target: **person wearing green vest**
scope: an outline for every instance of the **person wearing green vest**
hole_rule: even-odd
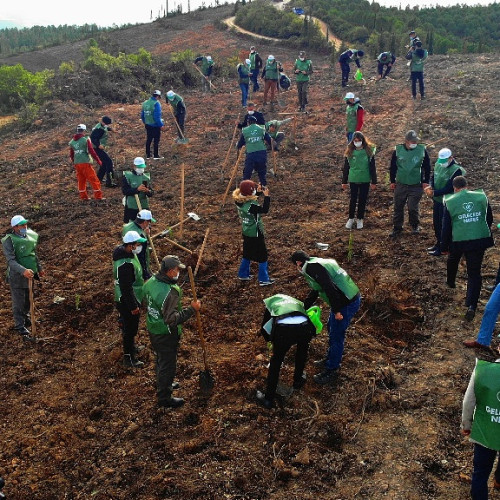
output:
[[[386,51],[379,54],[376,60],[378,64],[378,69],[377,67],[378,75],[378,79],[385,79],[391,71],[392,67],[396,60],[396,57],[390,51]],[[385,74],[384,71],[384,66],[385,68]]]
[[[113,131],[110,126],[112,122],[111,118],[107,116],[103,116],[100,122],[94,126],[90,135],[90,139],[95,150],[100,159],[102,164],[97,174],[98,179],[101,183],[106,176],[106,181],[105,186],[109,188],[113,188],[118,186],[113,179],[113,162],[106,151],[109,132]]]
[[[157,222],[152,216],[151,210],[143,209],[138,212],[136,219],[125,224],[122,229],[122,237],[129,231],[135,231],[143,238],[147,238],[147,236],[150,232],[150,224]],[[145,282],[151,277],[150,266],[150,253],[151,251],[148,245],[142,245],[141,252],[137,256],[141,265],[143,278]]]
[[[424,65],[428,57],[428,51],[422,48],[422,42],[416,41],[414,50],[409,51],[406,57],[410,62],[410,72],[412,95],[413,99],[416,99],[417,92],[416,86],[417,80],[419,84],[419,91],[422,101],[425,97],[424,76]]]
[[[263,78],[265,82],[264,89],[264,100],[263,105],[267,105],[267,99],[269,91],[270,95],[271,104],[275,104],[275,93],[279,92],[278,84],[280,71],[282,71],[281,63],[277,61],[273,55],[269,55],[266,61],[266,63],[263,69],[261,78]]]
[[[144,283],[141,266],[137,256],[142,251],[142,244],[148,240],[142,237],[135,231],[129,231],[122,237],[123,244],[115,248],[113,256],[114,298],[116,307],[120,314],[119,323],[122,331],[124,356],[123,363],[124,367],[141,368],[145,364],[136,358],[135,337],[138,331],[140,315],[140,307],[143,295],[142,287]]]
[[[178,408],[184,404],[184,398],[172,398],[172,391],[179,388],[180,384],[174,381],[176,370],[177,353],[182,331],[182,324],[192,317],[201,307],[201,301],[193,300],[187,308],[182,308],[182,290],[178,283],[179,274],[185,267],[176,255],[168,255],[162,259],[159,272],[146,282],[143,287],[144,301],[147,309],[146,318],[146,323],[152,347],[156,356],[156,364],[157,400],[159,408]]]
[[[500,448],[500,358],[493,362],[477,359],[475,368],[471,376],[463,401],[461,431],[462,435],[469,436],[471,441],[474,445],[473,471],[471,485],[471,499],[476,500],[488,500],[488,482],[495,460],[499,454]],[[495,470],[493,488],[500,491],[500,459]]]
[[[31,334],[27,327],[31,326],[31,320],[29,315],[30,309],[29,282],[34,279],[39,280],[39,276],[44,276],[36,251],[39,237],[37,233],[27,227],[28,221],[21,215],[14,215],[11,220],[11,232],[4,236],[1,241],[3,250],[7,263],[6,279],[10,286],[14,324],[14,330],[21,335],[25,341],[37,341]]]
[[[245,109],[247,105],[247,101],[249,93],[249,87],[251,71],[250,66],[251,68],[251,63],[250,59],[246,59],[244,63],[240,63],[237,65],[237,69],[239,81],[239,85],[241,90],[242,96],[242,105]]]
[[[184,129],[186,114],[186,107],[184,101],[182,97],[171,90],[166,93],[167,100],[172,108],[175,120],[176,120],[178,125],[177,132],[178,137],[175,142],[185,142]]]
[[[492,210],[485,194],[482,190],[473,191],[467,190],[467,180],[462,176],[458,176],[453,179],[454,194],[444,196],[444,209],[442,225],[441,248],[442,253],[449,252],[447,263],[447,285],[451,288],[455,288],[455,281],[460,261],[463,255],[466,261],[467,279],[466,308],[465,318],[468,322],[473,320],[479,299],[482,283],[481,268],[485,250],[494,245],[490,228],[493,222]]]
[[[305,112],[308,101],[308,85],[310,80],[310,76],[313,72],[312,63],[310,59],[306,59],[306,53],[303,51],[299,51],[299,56],[295,61],[293,70],[296,76],[296,80],[298,95],[299,107],[298,112]]]
[[[265,309],[262,323],[261,332],[267,342],[272,342],[272,355],[269,366],[265,393],[257,391],[256,397],[259,404],[268,409],[273,407],[278,383],[280,370],[286,354],[292,346],[297,345],[295,357],[295,367],[293,379],[293,389],[298,390],[306,384],[306,375],[304,371],[310,342],[317,332],[307,313],[302,302],[295,298],[284,294],[278,294],[264,299]]]
[[[375,146],[369,141],[365,137],[361,132],[355,132],[352,140],[349,144],[345,152],[345,157],[342,181],[342,190],[345,191],[349,185],[350,189],[349,217],[345,227],[352,230],[354,223],[354,218],[357,204],[357,219],[356,228],[360,230],[364,227],[364,218],[370,185],[372,190],[376,190],[377,178],[375,160]]]
[[[419,205],[423,192],[429,186],[430,168],[430,159],[424,144],[419,143],[420,139],[414,130],[409,130],[405,136],[405,142],[396,146],[391,158],[389,175],[390,179],[390,187],[394,192],[394,198],[393,231],[389,234],[393,238],[400,236],[403,230],[404,218],[404,208],[407,203],[408,209],[409,223],[412,229],[412,234],[420,233],[419,222]]]
[[[154,194],[149,173],[145,173],[146,165],[143,157],[136,157],[134,160],[134,170],[123,171],[122,184],[122,192],[124,195],[124,216],[123,221],[125,224],[136,219],[139,209],[135,195],[137,195],[142,209],[149,209],[149,198]]]
[[[93,189],[94,199],[99,200],[104,200],[101,189],[101,184],[91,163],[91,156],[101,167],[101,161],[94,149],[90,140],[85,134],[86,128],[86,124],[79,124],[76,129],[76,133],[69,143],[69,151],[71,160],[75,167],[78,185],[79,196],[81,200],[89,200],[90,198],[87,192],[87,181]]]
[[[202,76],[201,83],[202,81],[202,89],[204,93],[210,92],[211,88],[211,77],[214,65],[213,58],[209,55],[205,56],[199,56],[194,60],[194,64],[196,65],[201,62],[200,69]]]
[[[257,124],[257,119],[253,114],[247,117],[248,126],[243,128],[237,146],[238,153],[243,146],[246,146],[246,151],[245,164],[243,172],[243,180],[250,179],[254,170],[256,171],[259,177],[260,184],[264,187],[267,185],[266,174],[267,176],[267,152],[266,143],[271,147],[271,138],[265,129],[265,126],[261,126]]]
[[[460,175],[464,176],[466,172],[464,168],[457,164],[453,158],[451,150],[447,148],[442,148],[438,154],[438,159],[434,167],[434,172],[430,180],[430,185],[425,190],[426,195],[433,198],[433,224],[436,240],[435,244],[427,249],[429,255],[436,256],[441,256],[441,247],[440,243],[441,239],[442,221],[444,208],[442,196],[453,193],[453,187],[452,183],[454,178]]]
[[[323,371],[312,378],[320,386],[336,381],[343,356],[346,331],[352,319],[359,309],[361,304],[361,298],[359,289],[352,279],[338,264],[334,259],[327,259],[311,257],[303,251],[295,251],[291,256],[291,260],[305,279],[311,290],[304,303],[305,309],[309,309],[319,296],[323,300],[330,306],[330,314],[328,322],[329,338],[329,347],[325,359],[315,363],[323,367]]]
[[[294,118],[289,118],[282,120],[271,120],[266,123],[265,127],[271,139],[273,151],[278,151],[281,143],[285,139],[285,134],[280,131],[281,126],[291,121]]]
[[[143,102],[141,112],[141,119],[145,126],[146,134],[147,134],[145,147],[146,151],[146,156],[149,160],[152,157],[151,152],[151,143],[153,143],[153,159],[158,160],[162,159],[159,152],[159,145],[164,122],[162,118],[162,110],[160,101],[161,97],[161,90],[154,90],[151,97],[147,100]]]
[[[256,50],[255,46],[251,46],[248,58],[249,58],[250,62],[250,69],[251,71],[250,78],[253,84],[253,93],[257,92],[260,88],[258,81],[258,77],[261,69],[262,69],[263,63],[262,59]]]
[[[348,144],[351,142],[354,132],[361,131],[364,121],[364,109],[360,103],[360,99],[356,97],[354,93],[348,92],[344,98],[344,100],[346,103],[346,135]]]
[[[268,271],[268,254],[265,241],[265,235],[261,215],[268,213],[270,205],[269,189],[261,186],[250,180],[245,180],[240,183],[240,187],[235,190],[232,195],[242,224],[243,244],[243,255],[238,273],[238,278],[242,281],[249,281],[253,277],[250,273],[250,267],[251,261],[258,262],[258,278],[260,286],[265,286],[272,285],[275,280],[270,279]],[[258,203],[258,198],[259,194],[264,194],[264,201],[262,207]]]

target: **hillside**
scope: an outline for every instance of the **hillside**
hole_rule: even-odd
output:
[[[40,343],[26,346],[10,329],[12,323],[8,285],[2,284],[0,333],[2,400],[0,471],[9,500],[86,499],[199,499],[348,500],[352,499],[455,500],[469,497],[467,479],[472,469],[472,447],[459,434],[461,402],[477,354],[461,345],[477,331],[488,294],[485,290],[474,323],[464,323],[465,269],[460,268],[456,291],[445,287],[445,259],[429,257],[425,251],[433,242],[431,201],[422,200],[422,232],[391,241],[392,199],[387,176],[390,154],[409,128],[417,130],[427,144],[442,141],[429,151],[434,162],[438,149],[446,144],[465,168],[472,187],[486,189],[495,213],[500,209],[497,148],[500,140],[495,107],[500,101],[500,91],[494,83],[500,71],[500,55],[431,57],[426,68],[427,100],[411,100],[405,61],[397,60],[391,80],[374,83],[375,66],[363,63],[368,85],[351,87],[361,98],[367,113],[364,131],[378,146],[377,165],[379,185],[370,198],[363,231],[346,231],[348,196],[340,190],[344,136],[345,110],[338,72],[324,56],[309,52],[316,69],[310,89],[310,114],[297,116],[295,143],[291,139],[292,126],[284,125],[288,140],[277,160],[278,179],[269,176],[271,211],[265,218],[271,275],[278,280],[273,287],[262,288],[255,282],[242,283],[235,278],[241,254],[240,223],[230,199],[222,211],[220,205],[237,152],[231,152],[223,180],[220,172],[241,107],[237,80],[214,80],[217,92],[204,97],[199,90],[177,89],[187,104],[186,147],[174,144],[175,130],[164,104],[166,127],[160,147],[166,160],[148,165],[156,190],[151,206],[159,230],[178,221],[181,165],[186,169],[186,211],[197,211],[202,220],[186,223],[180,243],[198,252],[206,229],[211,229],[197,281],[210,366],[217,380],[210,398],[198,391],[198,377],[203,365],[195,321],[186,324],[176,372],[186,404],[181,410],[158,412],[155,407],[154,360],[142,317],[139,341],[147,347],[141,354],[145,369],[131,372],[122,367],[120,341],[112,295],[111,252],[119,242],[123,210],[120,191],[107,189],[105,203],[79,203],[74,171],[68,160],[67,144],[77,123],[93,126],[104,113],[119,123],[108,147],[119,171],[130,167],[135,156],[143,155],[145,134],[139,119],[139,105],[111,104],[92,110],[72,101],[50,103],[38,125],[25,135],[13,129],[2,132],[0,166],[5,181],[0,185],[0,215],[6,231],[11,215],[21,212],[40,235],[39,254],[47,273],[35,298]],[[340,377],[335,385],[320,388],[312,383],[313,360],[322,358],[328,340],[324,333],[310,344],[307,386],[269,412],[254,403],[255,389],[264,387],[268,354],[264,340],[257,336],[263,310],[262,299],[277,292],[305,298],[308,288],[288,257],[297,248],[318,256],[316,241],[331,245],[321,256],[336,258],[359,285],[363,295],[362,307],[349,330]],[[251,45],[248,38],[217,30],[210,22],[180,17],[166,30],[156,23],[132,29],[122,39],[158,53],[181,50],[210,51],[216,58],[227,58]],[[274,53],[289,74],[297,52],[281,45],[258,41],[260,54]],[[280,109],[266,110],[268,120],[297,110],[294,89],[280,95]],[[484,280],[492,282],[498,266],[498,250],[490,249],[485,257]],[[158,254],[177,253],[189,265],[197,260],[160,239],[156,241]],[[293,356],[288,356],[280,376],[284,384],[291,384]],[[34,71],[37,53],[24,55],[21,63]],[[57,55],[43,50],[39,58],[57,66]],[[188,280],[183,285],[186,303],[191,296]],[[67,47],[65,53],[78,54],[80,47]],[[262,92],[252,98],[262,104]]]

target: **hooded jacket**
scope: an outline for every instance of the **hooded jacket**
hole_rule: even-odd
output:
[[[94,149],[90,140],[91,139],[87,139],[87,142],[88,152],[96,162],[100,165],[102,165],[102,163],[100,159]],[[73,136],[73,140],[77,141],[78,140],[86,135],[82,133],[78,133]],[[69,148],[70,152],[70,157],[73,164],[74,161],[74,149],[71,147]]]

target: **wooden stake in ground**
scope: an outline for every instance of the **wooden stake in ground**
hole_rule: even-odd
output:
[[[35,337],[36,335],[35,309],[34,304],[33,282],[33,277],[28,279],[29,287],[29,292],[30,308],[31,330],[32,336]]]
[[[153,255],[158,267],[158,271],[160,268],[160,264],[154,245],[151,237],[149,233],[145,231],[146,236],[149,244],[151,248]],[[134,195],[139,211],[143,210],[142,209],[142,208],[138,194]]]
[[[240,150],[237,160],[233,168],[233,170],[225,192],[222,200],[221,207],[221,211],[223,208],[232,183],[235,177],[237,170],[239,164],[243,154],[245,147],[243,146]]]
[[[231,152],[238,129],[239,121],[241,114],[240,112],[238,115],[236,124],[233,133],[232,139],[224,161],[221,168],[221,174],[223,180],[225,170],[228,162],[229,161],[230,153]]]
[[[181,164],[181,189],[180,208],[180,212],[179,237],[182,238],[183,234],[183,227],[184,211],[184,207],[185,185],[185,168],[184,164]]]
[[[195,268],[194,275],[195,276],[196,276],[199,268],[206,243],[210,228],[207,228],[202,245],[200,251],[197,263]]]

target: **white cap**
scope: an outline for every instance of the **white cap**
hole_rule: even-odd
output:
[[[123,239],[123,243],[127,244],[131,243],[140,242],[144,242],[148,241],[146,239],[141,237],[136,231],[129,231],[124,235]]]
[[[82,131],[86,130],[86,125],[84,124],[79,124],[76,129],[77,131],[81,130]]]
[[[452,153],[450,149],[446,148],[439,150],[438,157],[440,159],[447,159],[452,156]]]
[[[206,56],[207,61],[212,61],[212,57],[210,56]]]
[[[159,90],[154,90],[153,94],[151,95],[156,96],[161,96],[161,91]]]
[[[276,58],[272,55],[269,55],[268,58],[268,60],[273,60]]]
[[[146,209],[142,209],[142,210],[138,212],[137,217],[138,218],[145,221],[149,221],[156,222],[156,221],[152,216],[152,212]]]
[[[144,158],[140,157],[136,157],[134,160],[134,165],[137,166],[145,166],[145,162]]]
[[[174,97],[175,93],[171,90],[169,90],[166,95],[167,95],[167,98],[171,99],[170,98]]]
[[[14,227],[21,224],[26,224],[28,221],[21,215],[15,215],[11,220],[11,227]]]
[[[248,66],[249,65],[251,64],[251,60],[250,59],[246,59],[245,62]]]
[[[346,94],[344,98],[344,100],[350,99],[354,99],[355,98],[355,94],[351,92],[350,92],[346,93]]]

